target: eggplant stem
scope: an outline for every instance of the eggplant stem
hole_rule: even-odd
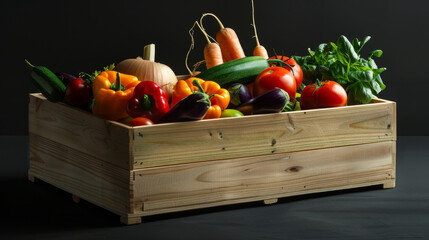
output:
[[[197,79],[194,79],[192,83],[193,83],[194,86],[198,87],[199,91],[203,93],[205,93],[205,92],[201,85]]]

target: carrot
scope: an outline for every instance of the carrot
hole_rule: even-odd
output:
[[[223,61],[226,62],[237,59],[245,57],[245,55],[243,49],[241,45],[238,37],[233,29],[229,28],[225,28],[223,24],[221,22],[218,17],[211,13],[206,13],[201,16],[200,23],[202,27],[202,21],[205,16],[210,16],[214,17],[217,21],[220,27],[220,29],[217,33],[216,35],[216,39],[218,43],[222,53]]]
[[[254,5],[254,1],[252,0],[252,17],[253,25],[252,23],[254,30],[256,42],[256,47],[254,48],[253,55],[256,56],[260,56],[266,58],[264,59],[268,59],[269,58],[267,50],[261,45],[260,44],[257,33],[255,22]]]
[[[218,44],[216,43],[211,43],[211,42],[207,44],[204,49],[204,55],[206,64],[206,68],[208,69],[215,66],[219,65],[223,63],[223,60],[221,50]]]
[[[207,41],[207,43],[204,49],[204,56],[206,64],[206,68],[208,69],[215,66],[219,65],[223,63],[222,53],[218,43],[210,41],[209,37],[204,28],[196,21],[195,23],[200,29],[204,35]]]
[[[186,67],[188,70],[191,76],[193,76],[193,71],[190,70],[187,63],[190,51],[194,48],[194,45],[193,30],[196,24],[205,36],[207,41],[208,42],[204,48],[204,56],[206,64],[207,69],[219,65],[223,63],[221,50],[218,44],[210,41],[209,37],[205,31],[199,24],[196,20],[194,24],[192,27],[189,31],[189,35],[191,36],[191,45],[186,56],[185,63]],[[204,61],[200,61],[195,65],[199,66]]]

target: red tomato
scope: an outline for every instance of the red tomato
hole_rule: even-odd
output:
[[[90,86],[86,84],[82,78],[75,78],[69,82],[66,88],[65,95],[67,102],[71,104],[77,106],[79,106],[90,103],[92,99],[91,95],[92,91],[92,90]]]
[[[347,103],[347,94],[345,90],[341,85],[334,81],[324,81],[326,82],[312,84],[305,87],[301,94],[300,101],[300,106],[302,110],[318,108],[334,107],[345,106]]]
[[[135,126],[151,125],[155,125],[154,124],[150,119],[143,117],[135,117],[137,118],[133,118],[129,123],[129,125],[134,127]]]
[[[296,83],[295,79],[290,71],[282,67],[278,67],[270,67],[266,69],[259,74],[254,82],[253,91],[254,98],[255,97],[263,93],[273,89],[279,88],[284,90],[288,93],[290,97],[295,97],[296,92],[297,88],[296,87]]]
[[[293,72],[294,77],[295,77],[297,89],[298,89],[301,84],[303,80],[303,72],[300,66],[294,59],[284,56],[277,55],[277,56],[270,57],[269,59],[279,59],[288,64],[292,66]],[[283,67],[289,70],[290,70],[290,67],[286,66]],[[270,66],[279,65],[277,64],[270,64]]]

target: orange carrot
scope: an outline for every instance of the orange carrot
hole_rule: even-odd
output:
[[[206,68],[208,69],[215,66],[219,65],[223,63],[223,60],[221,50],[218,44],[216,43],[211,43],[211,42],[207,44],[204,49],[204,55],[206,64]]]
[[[195,72],[190,70],[187,63],[190,51],[194,48],[194,38],[193,36],[194,30],[193,30],[196,24],[198,26],[205,36],[208,43],[206,45],[204,49],[204,56],[206,64],[207,69],[219,65],[223,63],[221,50],[220,49],[219,45],[216,43],[212,43],[209,38],[209,37],[205,31],[199,24],[196,20],[194,24],[192,27],[189,31],[189,34],[191,38],[191,45],[187,53],[185,61],[186,68],[187,68],[191,76],[193,76]],[[199,66],[204,61],[200,61],[195,65]]]
[[[202,19],[206,16],[210,16],[214,17],[217,21],[220,27],[220,29],[216,35],[216,39],[218,43],[222,53],[223,61],[226,62],[237,59],[245,57],[245,55],[243,49],[241,45],[238,37],[233,29],[229,28],[225,28],[223,24],[221,22],[218,17],[211,13],[204,13],[200,20],[201,27],[202,25]]]
[[[269,58],[267,50],[261,45],[260,45],[257,33],[255,22],[254,5],[254,1],[252,0],[252,17],[253,25],[252,23],[254,30],[256,42],[256,47],[254,48],[253,55],[256,56],[260,56],[266,58],[264,59],[268,59]]]
[[[195,23],[200,29],[204,35],[207,41],[207,43],[204,49],[204,56],[206,64],[206,68],[208,69],[215,66],[219,65],[223,63],[223,60],[221,50],[218,44],[216,43],[212,43],[209,38],[209,37],[204,28],[196,21]]]
[[[256,56],[260,56],[266,58],[264,59],[268,59],[269,58],[267,50],[262,45],[258,45],[254,48],[253,55]]]

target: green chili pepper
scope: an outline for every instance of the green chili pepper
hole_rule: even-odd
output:
[[[49,69],[43,66],[35,66],[30,63],[25,59],[26,64],[30,67],[32,71],[31,74],[32,82],[37,89],[46,97],[46,99],[52,102],[59,102],[64,100],[66,87],[64,83]]]

